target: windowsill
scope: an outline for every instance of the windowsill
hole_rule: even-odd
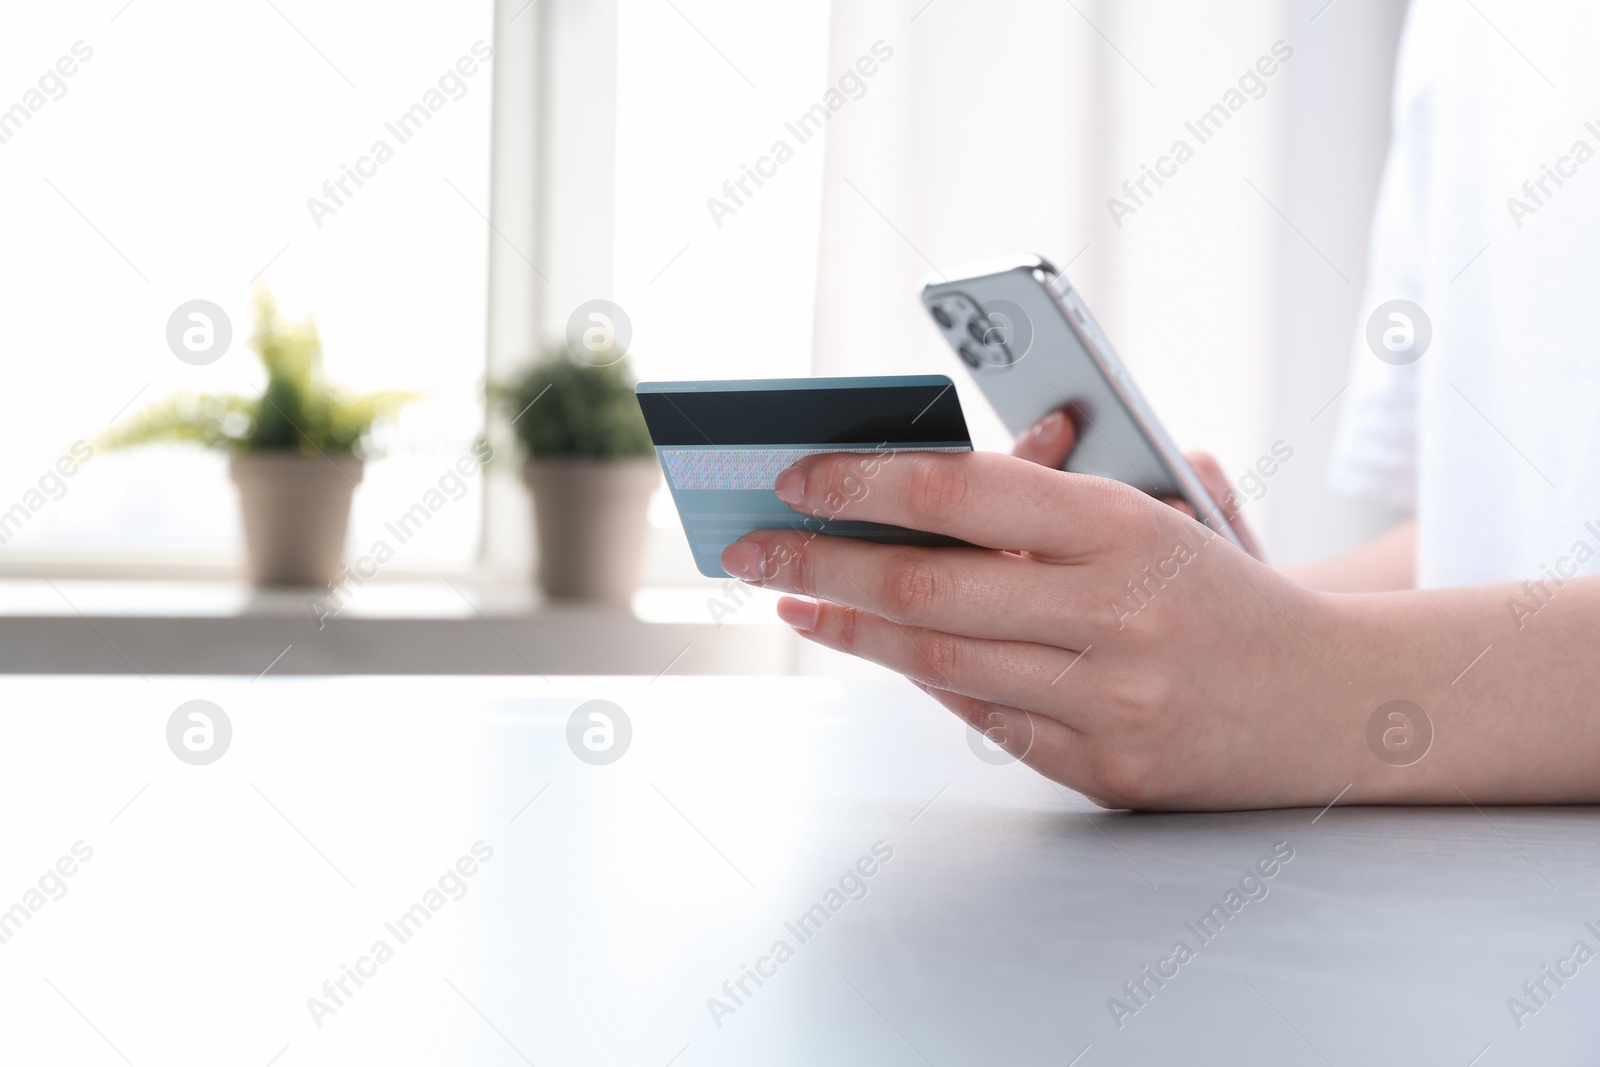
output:
[[[146,580],[0,579],[0,618],[15,616],[165,617],[228,618],[247,616],[316,616],[311,605],[321,603],[318,589],[255,589],[245,582],[190,580],[154,581]],[[554,612],[625,615],[619,608],[545,601],[534,587],[504,583],[491,586],[458,577],[447,581],[374,582],[356,591],[332,619],[446,619],[475,617],[479,612],[498,618]],[[631,613],[639,622],[680,624],[713,623],[707,596],[727,601],[727,595],[715,588],[643,588],[632,598]],[[722,619],[726,625],[771,621],[770,610],[759,620],[754,612],[736,612]],[[743,601],[776,603],[777,595],[762,589],[744,589]]]
[[[243,583],[223,581],[15,580],[0,581],[0,673],[258,674],[268,669],[279,674],[540,674],[780,673],[792,670],[795,638],[775,622],[768,591],[741,589],[738,603],[716,589],[641,589],[630,608],[543,602],[534,589],[521,585],[475,585],[468,582],[373,582],[357,591],[336,615],[318,616],[315,590],[257,591]]]

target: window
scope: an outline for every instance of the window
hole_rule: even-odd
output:
[[[59,5],[13,5],[0,20],[0,188],[8,206],[0,279],[7,313],[5,418],[0,420],[0,515],[13,508],[0,563],[14,569],[40,560],[234,567],[242,554],[235,500],[223,456],[167,447],[95,455],[68,479],[53,472],[78,438],[91,441],[115,419],[178,390],[255,392],[264,377],[248,347],[252,283],[266,283],[289,318],[316,317],[330,376],[353,389],[406,388],[425,394],[380,440],[388,457],[369,465],[351,517],[353,550],[381,536],[383,523],[416,503],[482,430],[492,32],[489,0],[440,4],[285,0],[252,4],[133,2],[119,9]],[[396,568],[459,566],[473,561],[480,538],[481,506],[477,481],[402,549]],[[167,350],[167,318],[194,298],[214,301],[231,319],[232,346],[215,364],[191,367]]]

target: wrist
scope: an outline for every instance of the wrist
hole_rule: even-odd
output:
[[[1448,802],[1450,771],[1440,758],[1438,727],[1442,710],[1449,696],[1451,676],[1442,676],[1441,663],[1459,658],[1451,653],[1462,636],[1446,632],[1427,617],[1416,593],[1320,593],[1338,636],[1339,666],[1349,681],[1331,702],[1349,787],[1342,803],[1415,803]]]
[[[1300,658],[1299,703],[1305,711],[1306,742],[1310,748],[1303,786],[1312,804],[1349,803],[1418,803],[1427,798],[1419,768],[1431,759],[1436,693],[1420,679],[1412,667],[1415,651],[1400,652],[1405,634],[1396,617],[1396,594],[1360,594],[1329,592],[1300,585],[1299,641],[1312,653]]]
[[[1295,587],[1295,596],[1283,602],[1282,613],[1297,632],[1268,656],[1269,667],[1289,684],[1288,692],[1279,689],[1273,700],[1296,711],[1294,757],[1284,764],[1281,785],[1300,805],[1361,804],[1462,803],[1457,784],[1470,796],[1481,783],[1475,773],[1478,756],[1457,722],[1449,721],[1441,737],[1441,722],[1451,715],[1452,681],[1486,642],[1468,648],[1473,635],[1416,593],[1342,594]],[[1302,654],[1284,655],[1290,641],[1301,645]],[[1460,660],[1451,671],[1441,666]]]
[[[1350,680],[1345,693],[1328,701],[1350,787],[1340,803],[1479,804],[1569,802],[1595,798],[1600,782],[1600,719],[1592,714],[1585,694],[1593,692],[1597,673],[1592,661],[1579,658],[1600,587],[1580,589],[1576,583],[1539,618],[1543,633],[1518,627],[1505,606],[1511,587],[1484,587],[1351,595],[1321,595],[1342,656],[1339,666]]]

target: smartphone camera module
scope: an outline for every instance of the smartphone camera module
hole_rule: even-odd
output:
[[[1011,312],[1012,305],[1005,302],[992,314],[965,293],[947,293],[928,305],[929,312],[964,362],[975,371],[988,367],[1005,368],[1016,362],[1019,357],[1012,344],[1015,316]]]
[[[980,312],[967,321],[967,332],[983,354],[983,362],[992,366],[1003,367],[1008,366],[1016,361],[1011,349],[1007,342],[1009,331],[1006,324],[994,320]]]
[[[1025,357],[1031,349],[1034,337],[1032,320],[1020,307],[1010,301],[998,299],[985,302],[978,311],[984,326],[983,335],[989,343],[989,350],[1000,358],[991,357],[991,361],[1004,366],[1010,366]]]

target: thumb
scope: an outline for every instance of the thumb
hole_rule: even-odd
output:
[[[1075,427],[1065,411],[1057,410],[1043,417],[1016,441],[1011,455],[1058,470],[1075,444]]]

